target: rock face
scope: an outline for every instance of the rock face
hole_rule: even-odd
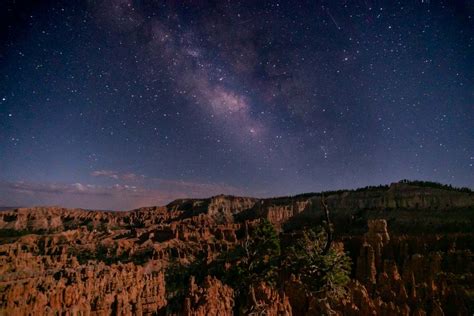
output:
[[[124,212],[109,212],[56,208],[25,208],[0,212],[0,315],[154,315],[177,314],[190,315],[234,315],[241,311],[235,290],[215,277],[208,276],[197,282],[191,277],[185,297],[178,297],[179,312],[171,312],[164,270],[177,262],[191,263],[202,253],[205,261],[212,262],[222,253],[244,241],[245,226],[266,217],[282,234],[303,224],[320,224],[320,194],[308,194],[289,198],[260,199],[240,197],[218,196],[212,198],[178,200],[162,207],[150,207]],[[256,306],[246,306],[256,314],[263,312],[267,315],[469,315],[473,313],[474,273],[473,253],[474,243],[474,197],[473,193],[399,183],[388,187],[330,193],[325,196],[335,224],[337,244],[350,254],[353,264],[352,279],[347,288],[347,297],[319,299],[306,295],[297,279],[287,275],[282,289],[275,289],[261,282],[255,286]],[[427,218],[423,223],[419,216]]]
[[[456,314],[461,315],[467,315],[469,308],[468,298],[464,288],[457,283],[456,278],[467,278],[472,280],[473,274],[472,248],[466,244],[474,242],[474,236],[470,234],[454,234],[450,236],[429,236],[424,237],[398,236],[391,239],[387,231],[387,224],[385,220],[368,221],[369,230],[360,241],[362,245],[357,259],[356,272],[356,279],[360,282],[355,282],[350,288],[353,304],[360,310],[362,300],[365,307],[370,306],[371,310],[365,312],[378,315],[382,314],[405,315],[417,314],[446,315]],[[453,271],[451,264],[446,264],[454,257],[470,257],[461,270]],[[454,250],[455,244],[460,245]],[[369,297],[366,293],[373,293]]]
[[[360,249],[356,256],[355,277],[347,287],[347,297],[342,299],[318,301],[305,296],[298,288],[294,281],[290,280],[286,289],[292,304],[294,314],[303,315],[418,315],[469,315],[472,311],[472,299],[466,294],[474,289],[472,246],[466,246],[474,240],[473,234],[459,234],[447,237],[433,236],[425,238],[406,236],[389,237],[386,220],[381,219],[368,222],[368,232],[359,239],[349,238],[344,241],[348,247]],[[464,261],[462,269],[455,271],[450,263],[453,257],[471,258]],[[463,245],[453,249],[454,244]],[[463,282],[458,281],[465,278]]]
[[[353,192],[342,192],[339,194],[327,195],[327,204],[333,209],[347,210],[348,211],[352,210],[369,209],[373,210],[402,209],[434,210],[441,209],[447,209],[471,206],[474,201],[474,196],[466,193],[438,188],[418,186],[407,183],[392,183],[389,187],[375,188],[368,190],[361,190]],[[313,197],[313,204],[317,207],[321,206],[319,202],[320,197]]]
[[[54,271],[42,271],[39,267],[36,273],[29,275],[20,272],[17,279],[9,281],[2,281],[3,290],[2,297],[2,312],[8,315],[28,315],[32,312],[41,315],[54,315],[68,312],[73,313],[81,313],[85,315],[109,315],[152,314],[166,305],[164,281],[164,276],[162,272],[148,272],[143,268],[132,264],[107,266],[103,264],[82,266],[74,268],[74,264],[69,265],[66,261],[64,268],[56,264]]]
[[[377,269],[381,270],[382,264],[382,253],[385,245],[389,242],[390,238],[387,229],[387,224],[386,220],[380,219],[378,220],[368,220],[368,231],[365,235],[364,242],[361,248],[361,252],[359,258],[357,258],[357,268],[358,266],[357,275],[359,280],[366,281],[366,284],[376,284],[376,277]]]
[[[224,316],[233,314],[234,302],[233,298],[234,294],[233,289],[228,286],[223,284],[220,280],[207,276],[201,288],[194,283],[194,278],[192,278],[189,287],[189,293],[184,302],[184,310],[182,314],[192,316],[205,316],[210,315],[215,316],[220,315]]]

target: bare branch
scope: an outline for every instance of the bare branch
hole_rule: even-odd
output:
[[[325,229],[327,236],[326,244],[323,253],[324,255],[328,253],[330,249],[332,242],[333,236],[332,225],[330,220],[330,216],[328,207],[326,203],[324,195],[322,195],[321,202],[321,204],[325,214],[326,225]]]

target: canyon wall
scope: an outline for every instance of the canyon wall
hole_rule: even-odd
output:
[[[245,227],[251,226],[261,218],[267,218],[283,236],[306,225],[321,224],[320,194],[267,199],[221,196],[205,199],[177,200],[164,207],[150,207],[124,212],[108,212],[48,207],[25,208],[0,212],[0,315],[50,315],[57,314],[82,315],[233,315],[241,312],[234,289],[213,276],[207,276],[200,281],[190,278],[185,297],[175,297],[174,308],[169,300],[171,290],[165,281],[165,268],[175,264],[190,264],[198,260],[213,262],[221,254],[244,242]],[[474,309],[474,264],[473,260],[474,232],[473,225],[474,197],[472,193],[436,188],[421,187],[401,183],[386,187],[367,190],[330,193],[323,196],[330,208],[336,231],[335,247],[348,253],[353,262],[351,278],[344,297],[319,299],[302,291],[301,282],[292,276],[284,280],[282,288],[276,289],[262,282],[255,286],[256,303],[250,310],[268,315],[471,315]],[[461,230],[427,231],[430,220],[435,225],[454,221]],[[410,231],[412,223],[420,220],[421,215],[427,219],[419,231]]]

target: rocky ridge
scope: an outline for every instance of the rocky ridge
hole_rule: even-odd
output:
[[[242,241],[244,225],[266,218],[284,234],[301,226],[317,224],[321,222],[320,194],[270,199],[218,196],[208,199],[177,200],[164,207],[150,207],[124,212],[105,212],[57,208],[24,208],[0,213],[0,314],[17,315],[67,313],[73,315],[148,315],[169,313],[163,268],[172,262],[191,263],[199,253],[206,253],[209,262]],[[326,194],[325,198],[331,210],[337,234],[337,245],[350,253],[353,263],[352,281],[347,285],[348,295],[343,299],[321,301],[305,295],[296,279],[287,279],[283,290],[278,291],[263,283],[255,289],[259,306],[269,315],[467,315],[471,313],[474,289],[473,230],[474,197],[473,193],[398,183],[386,187]],[[202,284],[190,283],[180,313],[184,315],[232,315],[237,309],[233,289],[210,275]],[[420,214],[430,219],[421,226],[421,231],[406,234]]]

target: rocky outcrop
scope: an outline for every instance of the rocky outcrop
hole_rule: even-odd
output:
[[[237,217],[248,212],[246,217],[255,218],[265,217],[278,227],[299,216],[317,219],[321,216],[321,203],[322,195],[317,193],[299,195],[291,197],[261,199],[221,195],[205,199],[180,199],[162,207],[148,207],[126,212],[100,212],[80,209],[48,208],[41,207],[35,208],[24,208],[0,212],[0,229],[8,229],[33,231],[58,231],[72,229],[82,226],[88,226],[92,229],[111,229],[125,226],[150,228],[155,225],[169,223],[179,219],[205,220],[214,224],[223,224],[235,222]],[[324,197],[334,217],[345,217],[349,219],[359,216],[362,211],[370,211],[374,213],[390,210],[409,210],[413,212],[429,210],[431,213],[421,213],[431,217],[433,212],[440,211],[449,212],[455,210],[468,208],[474,206],[474,193],[435,187],[417,185],[406,183],[394,183],[389,186],[376,187],[360,190],[329,192]],[[446,216],[447,213],[438,216]]]
[[[126,213],[112,212],[101,211],[101,212],[79,209],[69,209],[53,207],[37,207],[33,208],[22,208],[0,212],[0,229],[9,229],[35,232],[40,231],[59,231],[66,230],[80,226],[91,224],[91,227],[100,225],[113,227],[112,226],[124,225],[123,219]]]
[[[274,225],[279,228],[293,217],[297,215],[306,210],[309,210],[311,206],[311,201],[307,199],[301,200],[292,200],[291,201],[282,203],[271,201],[273,200],[264,201],[260,207],[263,209],[262,214],[265,217]]]
[[[469,306],[466,290],[470,290],[473,286],[465,288],[460,287],[455,280],[459,278],[472,278],[474,264],[470,247],[460,248],[454,251],[451,244],[459,240],[470,239],[473,235],[455,235],[448,238],[452,242],[441,242],[440,237],[432,236],[427,238],[404,236],[390,238],[387,231],[387,224],[385,220],[368,221],[369,231],[364,235],[356,266],[356,278],[359,282],[353,284],[350,288],[351,297],[354,305],[359,309],[363,306],[372,306],[377,315],[404,315],[417,314],[446,315],[450,314],[467,315]],[[465,267],[455,272],[445,263],[451,259],[454,252],[459,256],[467,256],[471,258],[463,262],[472,268]],[[366,293],[372,293],[369,297]]]
[[[370,291],[377,282],[377,270],[380,270],[382,263],[382,253],[385,245],[389,242],[390,238],[387,229],[387,222],[384,220],[372,220],[368,222],[368,231],[365,235],[360,250],[358,258],[357,256],[356,273],[356,278],[364,284],[365,284]]]
[[[202,286],[196,285],[193,277],[191,278],[189,288],[188,294],[184,301],[183,314],[189,316],[220,316],[233,315],[234,301],[234,290],[217,279],[209,276],[205,278]]]
[[[301,225],[318,224],[321,196],[316,194],[284,198],[261,199],[221,196],[205,199],[178,200],[166,206],[143,208],[125,212],[110,212],[56,208],[25,208],[0,212],[0,314],[15,315],[41,314],[124,315],[166,314],[168,304],[164,270],[170,265],[178,262],[188,264],[200,258],[209,263],[244,240],[246,226],[251,227],[262,218],[267,218],[291,243],[291,234],[287,225],[297,218],[303,218]],[[276,289],[260,282],[254,286],[256,303],[251,306],[239,306],[235,290],[215,277],[200,277],[201,282],[190,281],[186,294],[179,303],[181,313],[188,315],[230,315],[240,310],[263,311],[268,315],[466,315],[473,311],[474,275],[473,249],[474,233],[468,224],[463,232],[452,230],[458,226],[443,226],[446,230],[434,233],[423,230],[428,224],[408,234],[392,233],[392,225],[405,225],[410,228],[422,213],[441,222],[457,221],[471,224],[474,204],[472,193],[413,186],[403,183],[362,191],[333,192],[324,196],[333,215],[338,247],[349,253],[353,262],[352,278],[345,297],[314,297],[305,292],[295,276],[286,276],[283,288]],[[451,218],[452,207],[466,207]],[[361,222],[364,230],[359,233],[351,226]],[[302,227],[294,224],[290,229],[297,230]],[[348,225],[339,225],[341,217]]]
[[[13,280],[2,280],[2,312],[8,315],[28,315],[32,313],[40,315],[54,315],[68,312],[77,314],[81,313],[85,315],[129,315],[134,314],[151,315],[166,305],[164,281],[164,276],[162,272],[150,272],[141,267],[132,264],[107,266],[103,264],[98,264],[76,267],[72,264],[64,268],[57,265],[56,269],[52,269],[28,276],[22,276]]]
[[[474,201],[474,194],[470,193],[440,188],[426,187],[414,185],[407,183],[393,183],[387,187],[374,188],[367,190],[357,190],[353,192],[348,191],[327,195],[325,198],[330,208],[334,210],[338,210],[348,212],[356,210],[379,210],[402,209],[425,210],[435,210],[457,208],[468,207],[473,205]],[[320,207],[320,196],[316,196],[311,198],[313,204],[316,209]]]
[[[250,311],[257,315],[263,314],[271,316],[292,316],[292,311],[289,299],[286,294],[275,289],[262,282],[260,282],[255,288],[255,292],[256,304],[252,306],[252,304],[247,307],[249,311]],[[248,301],[251,302],[252,301],[249,297]]]
[[[368,222],[368,232],[356,242],[352,237],[345,240],[346,245],[354,250],[354,243],[359,243],[359,252],[353,254],[355,258],[355,277],[347,287],[347,295],[341,299],[328,298],[320,299],[310,296],[302,290],[298,280],[292,279],[286,283],[285,291],[289,297],[294,315],[451,315],[469,315],[473,308],[471,299],[468,295],[474,288],[474,281],[472,246],[468,246],[467,240],[473,240],[473,235],[456,234],[448,237],[430,236],[423,237],[415,236],[389,236],[386,220],[380,219]],[[453,258],[461,258],[464,263],[459,265],[457,271],[453,270]],[[452,248],[454,244],[458,245],[457,249]]]

